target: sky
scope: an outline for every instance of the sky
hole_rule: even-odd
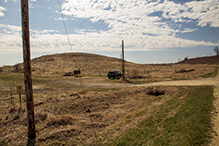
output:
[[[121,58],[121,48],[122,40],[124,40],[125,60],[141,64],[152,63],[174,63],[184,59],[185,57],[190,58],[215,55],[216,54],[213,50],[215,46],[219,46],[219,0],[29,0],[29,14],[30,42],[31,58],[35,58],[44,55],[63,53],[81,52],[98,54],[113,57]],[[0,66],[8,65],[12,65],[23,62],[21,22],[21,4],[20,0],[0,0]],[[67,34],[65,30],[64,23],[66,24]],[[71,48],[68,41],[68,36],[70,41]],[[63,24],[62,14],[64,19]]]

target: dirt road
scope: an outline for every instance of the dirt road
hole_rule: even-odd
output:
[[[106,78],[94,78],[88,77],[82,78],[82,82],[85,89],[88,88],[109,88],[128,87],[155,86],[194,86],[211,85],[215,86],[214,93],[216,99],[214,103],[216,109],[215,110],[212,114],[213,114],[213,119],[212,119],[214,126],[214,130],[213,128],[214,132],[215,130],[214,137],[209,145],[213,145],[214,146],[218,145],[219,141],[219,115],[218,117],[219,109],[219,74],[214,78],[201,79],[191,80],[186,80],[166,81],[152,83],[140,84],[118,83],[113,81],[106,81]],[[59,84],[59,83],[66,87],[73,88],[74,88],[77,90],[81,88],[80,85],[78,78],[62,78],[62,79],[57,82],[58,81],[51,82],[52,84],[56,83]]]
[[[109,88],[124,87],[128,87],[145,86],[192,86],[209,85],[216,85],[218,81],[217,79],[213,78],[202,79],[192,80],[184,80],[168,81],[156,82],[152,83],[140,84],[119,83],[107,81],[106,80],[105,78],[88,78],[84,77],[86,78],[82,78],[82,82],[84,87],[87,88],[92,88],[90,87],[97,88]],[[73,87],[81,88],[80,87],[80,83],[78,79],[77,78],[71,79],[65,78],[67,79],[63,79],[59,82],[62,84],[69,84]]]
[[[115,83],[111,82],[113,83],[107,82],[109,83],[103,82],[97,82],[89,83],[85,82],[85,85],[88,86],[99,86],[108,88],[111,87],[127,87],[146,86],[198,86],[207,85],[211,85],[215,86],[214,90],[214,94],[216,99],[214,103],[216,109],[215,110],[212,114],[213,114],[213,119],[212,119],[214,126],[213,130],[215,131],[214,135],[213,135],[214,137],[209,145],[212,146],[218,146],[219,144],[219,115],[218,117],[219,109],[219,74],[214,78],[201,79],[191,80],[187,80],[169,81],[157,82],[153,83],[141,84],[129,84]]]

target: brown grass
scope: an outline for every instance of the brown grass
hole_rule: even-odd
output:
[[[108,71],[115,70],[122,71],[122,64],[121,59],[108,57],[99,55],[83,53],[63,53],[65,54],[46,55],[32,60],[32,72],[33,76],[61,77],[67,72],[72,72],[75,70],[80,69],[83,76],[99,76],[101,73],[101,76],[107,76]],[[184,79],[193,79],[201,75],[211,73],[214,69],[210,65],[204,64],[192,64],[153,64],[138,64],[129,62],[125,62],[125,73],[126,77],[131,79],[134,76],[141,76],[146,77],[139,80],[144,81],[158,81],[163,80]],[[17,67],[23,69],[23,64],[19,64],[14,66],[9,66],[3,67],[3,72],[13,72]],[[195,69],[191,72],[181,73],[175,73],[175,70],[179,70],[182,69]]]
[[[75,122],[79,120],[76,118],[71,117],[73,116],[67,115],[62,115],[64,116],[51,118],[47,121],[47,126],[56,126],[57,127],[63,125],[61,126],[66,125],[71,125]]]
[[[169,100],[178,93],[178,87],[159,87],[158,90],[165,90],[165,95],[157,96],[147,95],[146,92],[150,89],[145,87],[138,88],[116,88],[104,90],[93,90],[86,93],[87,97],[88,97],[91,109],[91,114],[85,112],[86,110],[86,106],[83,98],[75,98],[75,96],[66,95],[66,97],[57,101],[55,95],[52,100],[42,99],[37,99],[43,101],[43,103],[35,107],[35,120],[37,137],[36,141],[36,145],[41,145],[45,144],[54,145],[66,144],[69,145],[74,144],[81,145],[92,142],[95,139],[93,131],[93,126],[90,118],[92,118],[95,129],[97,133],[98,139],[102,139],[102,141],[109,142],[115,137],[121,134],[128,129],[137,126],[135,125],[147,117],[148,117],[153,109]],[[10,102],[1,101],[2,104],[1,109],[9,109],[7,110],[1,110],[0,115],[1,119],[0,123],[1,125],[0,130],[2,134],[1,144],[6,144],[13,145],[18,142],[19,145],[25,145],[26,142],[27,126],[26,110],[22,110],[19,119],[14,120],[15,115],[17,117],[18,107],[16,106],[14,114],[9,116],[8,121],[4,118],[9,114]],[[18,105],[19,101],[15,99],[15,104]]]
[[[86,94],[91,111],[91,114],[85,112],[87,108],[81,90],[78,79],[66,78],[60,78],[64,73],[80,68],[82,72],[82,75],[93,76],[99,75],[99,70],[106,75],[109,70],[121,70],[119,59],[95,55],[80,53],[72,54],[60,54],[48,56],[43,56],[32,61],[33,72],[33,77],[35,84],[33,84],[34,94],[36,134],[37,134],[36,145],[76,145],[91,144],[95,139],[93,131],[93,126],[90,119],[91,117],[99,140],[105,143],[111,142],[115,137],[120,135],[129,129],[136,126],[140,122],[146,118],[151,116],[153,110],[165,103],[179,93],[180,89],[176,87],[157,87],[152,89],[146,87],[124,88],[116,88],[106,89],[101,86],[87,85],[86,90]],[[10,89],[10,85],[15,85],[23,81],[19,75],[13,73],[13,78],[9,75],[1,76],[0,84],[2,91],[0,95],[0,145],[25,145],[27,140],[27,122],[25,106],[26,104],[22,94],[22,110],[19,111],[19,99],[13,88],[13,93],[15,97],[15,103],[14,110],[11,110]],[[140,79],[133,79],[127,78],[131,81],[155,81],[179,79],[192,79],[204,74],[210,73],[215,69],[208,65],[171,64],[173,65],[142,65],[126,62],[126,76],[149,76],[151,77]],[[158,96],[146,95],[149,90],[154,91],[158,89],[166,94]],[[86,78],[87,82],[103,83],[107,79],[94,78]],[[175,73],[175,69],[183,69],[195,69],[191,72],[181,73]],[[173,116],[175,112],[173,109],[168,116]],[[8,70],[4,69],[4,73],[11,71],[9,66]],[[45,78],[45,76],[53,76],[58,78]],[[4,80],[6,76],[9,80]],[[187,98],[183,95],[182,99]],[[39,78],[36,76],[44,76]]]

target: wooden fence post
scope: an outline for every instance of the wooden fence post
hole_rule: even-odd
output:
[[[28,129],[28,144],[26,145],[35,145],[35,140],[36,136],[35,131],[35,126],[34,107],[33,95],[32,82],[31,71],[30,52],[30,47],[29,28],[29,19],[28,4],[28,0],[21,0],[21,6],[22,24],[22,31],[23,49],[23,56],[24,64],[23,62],[24,68],[24,77],[25,89],[26,99],[27,111]]]
[[[124,41],[122,39],[122,70],[123,78],[123,82],[125,79],[125,72],[124,59]]]

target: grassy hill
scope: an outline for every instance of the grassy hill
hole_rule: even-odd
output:
[[[80,69],[83,75],[91,75],[93,76],[101,74],[105,74],[110,70],[121,70],[122,66],[122,62],[121,59],[103,56],[99,55],[83,53],[66,53],[64,54],[60,54],[44,56],[32,60],[32,64],[33,70],[34,68],[36,72],[38,71],[43,72],[54,73],[58,75],[63,75],[63,73],[67,72],[71,72],[75,70]],[[131,63],[130,62],[126,62],[126,66],[129,68],[136,67],[141,67],[137,64]]]
[[[92,77],[99,76],[106,77],[108,72],[114,70],[122,71],[122,61],[121,59],[104,56],[100,55],[84,53],[64,53],[62,54],[47,55],[32,59],[31,63],[32,67],[32,75],[35,76],[60,77],[69,72],[73,72],[75,70],[80,69],[83,76],[94,76]],[[209,64],[216,64],[218,63],[217,59],[215,56],[206,58],[213,61],[204,61],[207,59],[203,58],[191,59],[187,59],[178,64],[138,64],[130,62],[125,61],[125,73],[126,77],[141,76],[141,80],[148,81],[155,81],[177,79],[190,79],[198,77],[202,75],[207,74],[213,72],[212,65],[208,65],[207,63],[210,62]],[[12,66],[7,66],[3,67],[3,72],[9,73],[14,72],[18,73],[22,73],[23,68],[23,64],[22,63]],[[187,69],[189,68],[195,69],[194,71],[189,73],[181,74],[176,74],[174,70]],[[198,65],[194,63],[200,63]]]
[[[206,57],[202,57],[187,59],[185,58],[184,60],[179,63],[184,64],[219,64],[219,56],[208,56]]]
[[[121,59],[103,56],[99,55],[84,53],[64,53],[62,54],[46,55],[38,58],[32,59],[32,71],[33,75],[57,76],[61,76],[66,72],[71,72],[75,70],[80,69],[84,76],[85,75],[89,75],[93,76],[101,74],[105,74],[110,70],[121,70],[122,66],[122,62]],[[16,70],[16,66],[17,66],[18,70],[22,70],[23,68],[23,64],[21,63],[13,66],[6,66],[2,69],[5,71],[11,71]],[[142,66],[131,62],[130,62],[126,62],[126,67],[129,68],[134,68],[132,67],[138,68]]]

